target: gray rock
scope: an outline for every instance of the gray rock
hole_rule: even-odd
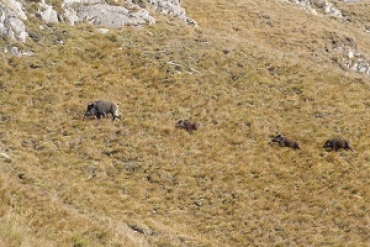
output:
[[[74,9],[70,8],[64,8],[64,14],[65,18],[63,18],[67,20],[69,25],[74,26],[75,22],[76,22],[80,21],[79,17],[77,15],[76,11]]]
[[[294,3],[312,13],[316,15],[317,13],[316,9],[321,11],[326,15],[328,15],[336,17],[342,17],[342,12],[338,9],[331,3],[327,0],[281,0],[285,2],[290,2]]]
[[[106,2],[103,0],[64,0],[62,6],[65,6],[75,4],[103,4]]]
[[[105,34],[109,32],[109,29],[104,28],[100,28],[96,31],[98,31],[98,33]]]
[[[28,35],[26,31],[26,25],[22,22],[28,19],[25,13],[22,9],[22,5],[18,1],[12,0],[7,1],[2,1],[0,4],[0,34],[9,37],[13,40],[18,41],[25,42]]]
[[[109,27],[136,26],[142,26],[156,23],[155,22],[155,19],[149,15],[149,12],[141,8],[137,11],[131,11],[121,6],[114,6],[99,2],[94,4],[64,4],[65,16],[72,25],[77,21],[86,21],[92,24],[97,25]],[[70,0],[69,3],[74,1]]]
[[[39,1],[40,9],[35,15],[47,23],[63,21],[65,20],[71,25],[78,21],[86,21],[92,24],[110,27],[133,26],[142,26],[156,23],[155,19],[151,16],[148,11],[138,6],[131,3],[134,8],[127,9],[122,6],[113,6],[108,4],[103,0],[64,0],[62,6],[64,13],[57,13],[52,6],[47,4],[44,0]],[[0,33],[14,40],[25,42],[28,35],[23,21],[28,20],[24,11],[20,0],[9,0],[0,2]],[[161,11],[166,12],[183,19],[189,23],[194,23],[185,16],[185,11],[179,5],[179,1],[165,5],[166,1],[159,1],[157,6],[161,7]],[[130,0],[127,4],[130,5]]]
[[[41,16],[41,19],[47,23],[52,23],[59,22],[58,15],[58,13],[52,8],[54,7],[45,3],[45,0],[41,0],[43,1],[40,3],[39,3],[42,10],[37,14]]]
[[[21,56],[21,52],[19,51],[18,47],[11,47],[10,52],[12,54],[17,56]]]
[[[19,18],[23,20],[27,20],[27,17],[24,11],[23,12],[23,7],[21,2],[14,0],[9,0],[5,1],[0,1],[3,3],[0,3],[7,7],[7,9],[13,13]]]
[[[193,20],[187,17],[184,8],[182,8],[180,4],[180,0],[148,0],[149,4],[153,6],[156,10],[166,15],[170,15],[176,17],[177,17],[181,20],[190,25],[197,25],[197,23]]]

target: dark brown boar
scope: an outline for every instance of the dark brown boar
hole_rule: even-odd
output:
[[[294,140],[287,138],[279,134],[280,135],[275,136],[272,140],[272,142],[278,142],[281,147],[289,147],[295,149],[300,149],[299,143]]]
[[[200,128],[200,124],[196,122],[188,120],[180,120],[176,123],[175,127],[178,128],[182,128],[186,130],[188,132],[196,131]]]
[[[342,148],[346,150],[350,150],[353,151],[353,150],[350,146],[349,142],[346,140],[342,138],[336,138],[328,140],[327,140],[324,145],[323,148],[330,148],[334,151],[337,151]]]

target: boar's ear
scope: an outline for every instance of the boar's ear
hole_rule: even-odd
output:
[[[94,103],[90,104],[89,104],[87,108],[89,110],[90,110],[94,107]]]

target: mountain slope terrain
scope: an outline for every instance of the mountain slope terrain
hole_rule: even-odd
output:
[[[186,0],[180,2],[187,15],[198,25],[188,25],[177,18],[153,11],[149,5],[144,5],[155,18],[155,24],[139,27],[128,26],[117,28],[91,25],[87,22],[77,22],[72,26],[65,22],[45,23],[34,15],[37,1],[25,1],[28,17],[24,22],[30,35],[24,43],[4,37],[0,42],[3,52],[13,47],[33,54],[25,56],[4,52],[0,58],[0,199],[0,240],[3,246],[344,246],[368,246],[370,239],[370,193],[370,134],[367,124],[370,120],[369,79],[366,66],[370,51],[369,34],[370,3],[366,1],[330,1],[343,13],[341,17],[331,16],[318,9],[316,15],[291,1],[269,0],[252,1],[248,0]],[[83,118],[87,105],[100,98],[118,102],[122,120]],[[336,152],[323,148],[325,141],[337,137],[348,139],[354,151],[340,150]],[[300,151],[282,147],[270,141],[278,133],[300,142]],[[200,124],[199,130],[189,133],[174,126],[179,119],[190,119]],[[58,10],[62,1],[45,1]]]

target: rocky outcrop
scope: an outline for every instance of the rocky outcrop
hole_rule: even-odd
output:
[[[23,21],[27,20],[27,17],[25,13],[22,8],[22,5],[18,1],[12,0],[8,0],[0,2],[0,34],[3,36],[8,37],[14,41],[18,41],[25,42],[28,35],[26,31],[26,27]]]
[[[107,4],[104,0],[64,0],[62,6],[65,11],[64,15],[72,26],[76,21],[87,21],[92,24],[110,27],[131,26],[142,26],[156,23],[155,20],[143,6],[137,5],[130,0],[126,1],[127,9],[123,6],[115,6]],[[190,25],[196,25],[196,22],[188,17],[185,12],[184,8],[181,7],[180,0],[148,0],[148,5],[153,7],[155,10],[167,15],[176,17]]]
[[[148,11],[138,7],[131,10],[126,9],[122,6],[115,6],[107,4],[103,1],[96,0],[92,1],[76,0],[65,0],[62,6],[65,11],[64,16],[72,26],[76,21],[86,21],[91,24],[109,27],[136,26],[142,26],[156,23],[155,22],[155,19],[151,16]]]
[[[149,4],[153,6],[156,10],[164,14],[169,15],[176,17],[177,17],[181,20],[190,25],[197,25],[197,23],[193,20],[186,16],[186,14],[184,8],[182,8],[180,4],[180,0],[148,0]]]
[[[142,26],[156,23],[155,22],[155,19],[149,15],[149,12],[143,9],[139,9],[136,11],[131,11],[121,6],[114,6],[104,3],[95,3],[97,4],[79,5],[64,5],[65,12],[65,16],[72,25],[77,21],[86,21],[91,24],[109,27],[136,26]]]
[[[41,10],[38,11],[38,13],[36,13],[36,17],[37,16],[47,23],[52,23],[59,22],[59,20],[58,13],[52,8],[54,7],[45,3],[45,0],[42,0],[41,3],[39,3]]]
[[[155,20],[146,9],[133,3],[132,0],[127,0],[125,6],[111,5],[107,4],[105,0],[64,0],[61,5],[62,12],[57,12],[47,0],[32,1],[37,2],[39,6],[36,13],[27,13],[34,15],[47,23],[52,23],[64,21],[74,26],[75,22],[86,21],[91,24],[109,27],[136,26],[142,26],[154,24]],[[28,35],[24,22],[27,18],[26,14],[23,10],[23,6],[24,2],[20,0],[4,0],[0,2],[0,34],[17,41],[25,42]],[[147,5],[164,14],[176,17],[190,25],[196,25],[196,22],[187,17],[184,8],[181,7],[180,0],[146,0]]]
[[[339,64],[342,68],[346,69],[350,69],[358,73],[364,73],[370,75],[370,59],[359,51],[359,49],[353,38],[347,37],[336,37],[331,39],[328,43],[330,43],[325,47],[326,51],[331,53],[335,62]]]
[[[342,12],[338,9],[331,3],[327,0],[282,0],[285,2],[291,2],[312,13],[313,14],[317,15],[318,11],[322,12],[326,15],[328,15],[336,17],[342,17]]]
[[[9,53],[18,56],[30,56],[34,54],[29,51],[24,51],[17,47],[12,45],[13,41],[19,41],[24,43],[30,35],[34,41],[32,34],[28,35],[26,26],[27,22],[27,15],[32,15],[37,17],[45,23],[67,22],[73,26],[76,22],[85,21],[91,24],[106,27],[139,26],[154,24],[155,20],[143,6],[136,5],[130,0],[126,1],[125,6],[111,5],[107,4],[105,0],[64,0],[61,5],[58,12],[54,9],[55,5],[51,5],[49,0],[33,0],[32,4],[37,6],[37,12],[26,12],[25,8],[30,5],[31,1],[15,0],[2,0],[0,3],[0,35],[4,37],[8,37],[11,41],[2,49],[4,53]],[[189,24],[196,25],[195,21],[188,18],[180,4],[180,0],[150,0],[145,2],[147,6],[153,6],[154,9],[164,14],[175,16]],[[110,30],[100,27],[99,32],[103,34]],[[138,3],[144,3],[142,0]]]

